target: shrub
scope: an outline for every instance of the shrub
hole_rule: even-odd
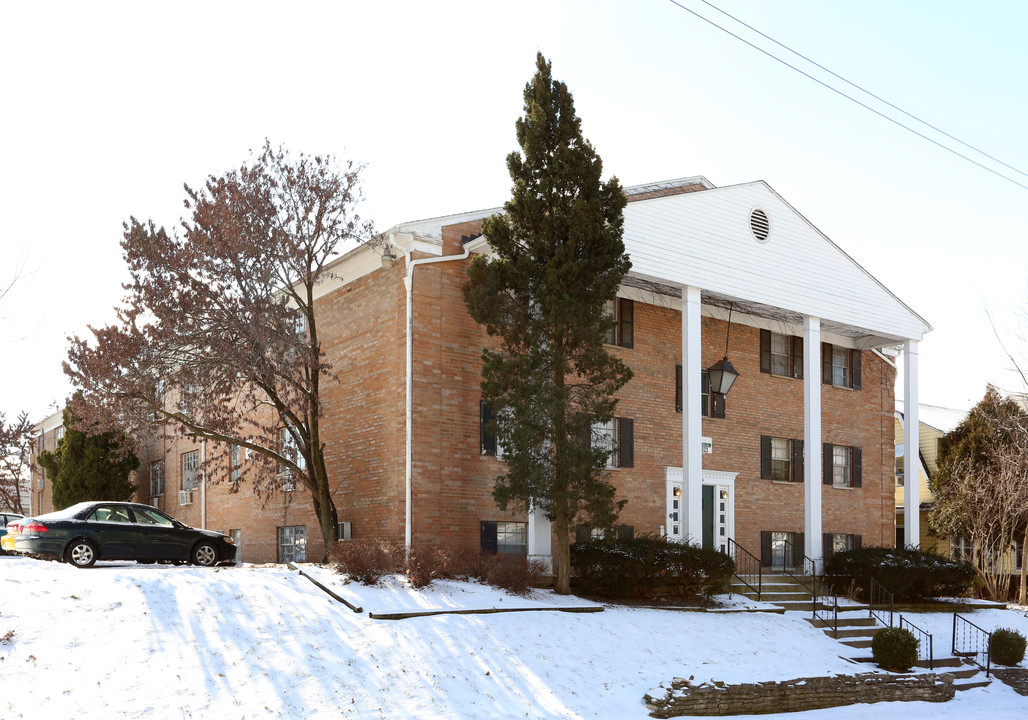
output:
[[[650,535],[641,535],[628,539],[593,540],[575,543],[571,548],[571,563],[577,574],[576,589],[583,594],[611,598],[628,597],[643,598],[659,596],[682,598],[723,591],[734,570],[734,563],[728,555],[712,549],[706,549],[693,545],[673,542]]]
[[[975,577],[975,570],[969,563],[952,561],[937,555],[911,548],[888,548],[866,547],[836,554],[826,563],[825,576],[836,587],[842,587],[853,583],[866,597],[872,577],[895,595],[896,599],[917,599],[940,596],[958,596],[964,594],[971,586]]]
[[[397,556],[402,557],[402,549],[398,552],[396,546],[367,539],[359,539],[335,543],[329,554],[329,559],[337,571],[364,585],[376,585],[383,575],[394,573],[402,566],[402,560],[397,562]]]
[[[872,657],[877,664],[884,669],[899,672],[906,672],[918,661],[919,642],[910,630],[898,628],[882,628],[875,633],[872,640]]]
[[[1019,664],[1024,658],[1026,649],[1026,637],[1019,632],[1011,629],[999,628],[993,632],[990,647],[990,652],[992,661],[1001,665],[1006,665],[1010,666]]]
[[[526,595],[530,593],[533,587],[543,574],[543,565],[538,561],[530,561],[524,556],[499,553],[495,555],[490,555],[484,558],[484,581],[494,587],[500,588],[517,595]]]

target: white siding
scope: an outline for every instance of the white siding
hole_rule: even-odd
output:
[[[864,329],[879,335],[919,340],[930,329],[925,322],[802,217],[763,182],[629,203],[625,211],[625,244],[633,262],[632,274],[677,285],[690,286]],[[772,230],[767,243],[757,243],[750,231],[750,212],[760,206],[771,218]]]

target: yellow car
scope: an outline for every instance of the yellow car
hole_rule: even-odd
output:
[[[7,552],[15,552],[14,541],[19,529],[18,524],[23,517],[22,515],[15,513],[4,512],[0,514],[0,551]]]

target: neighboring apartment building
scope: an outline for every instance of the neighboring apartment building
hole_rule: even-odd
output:
[[[948,557],[956,550],[959,555],[959,539],[952,548],[950,538],[937,536],[931,529],[928,522],[928,515],[934,499],[927,480],[936,472],[939,447],[939,441],[962,421],[968,412],[943,407],[921,404],[919,408],[919,424],[918,481],[920,489],[919,523],[920,529],[921,549]],[[906,525],[905,514],[905,493],[907,485],[903,461],[906,451],[904,439],[902,403],[898,403],[895,415],[896,473],[895,491],[897,546],[904,546],[903,533]]]
[[[620,394],[616,421],[596,433],[616,447],[609,470],[620,497],[628,500],[620,520],[636,532],[691,539],[728,551],[730,538],[769,565],[789,553],[820,561],[825,554],[857,545],[894,544],[894,348],[904,345],[908,394],[916,398],[917,343],[930,327],[761,181],[721,189],[698,177],[629,188],[624,238],[633,266],[610,310],[618,322],[609,345],[636,373]],[[316,303],[324,349],[339,381],[326,383],[323,429],[342,533],[416,544],[456,544],[549,558],[551,535],[545,516],[501,514],[491,497],[493,478],[503,472],[502,450],[483,429],[488,415],[480,394],[481,349],[491,341],[466,312],[461,291],[472,254],[490,252],[480,221],[500,208],[397,225],[388,232],[389,251],[362,246],[337,259]],[[319,559],[324,549],[309,500],[301,488],[256,500],[245,485],[246,457],[238,461],[239,492],[229,493],[230,477],[204,478],[198,472],[206,449],[171,434],[140,459],[141,500],[153,503],[187,523],[234,532],[247,562]],[[727,354],[740,376],[726,397],[710,393],[706,369]]]

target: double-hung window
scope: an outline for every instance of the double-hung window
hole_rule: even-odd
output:
[[[862,470],[861,451],[860,447],[855,447],[825,443],[823,447],[823,484],[839,488],[856,488],[862,486]]]
[[[280,563],[299,562],[306,562],[306,526],[287,526],[278,528],[278,557]]]
[[[151,501],[165,494],[165,460],[157,460],[150,463],[150,491]]]
[[[762,328],[760,332],[760,369],[762,373],[795,378],[803,378],[803,337],[780,334]]]
[[[612,418],[608,423],[594,423],[591,428],[592,432],[592,446],[605,452],[607,456],[606,467],[611,469],[616,468],[634,467],[634,421],[630,418]]]
[[[182,454],[181,459],[182,471],[181,476],[182,486],[182,490],[193,490],[197,488],[199,484],[199,468],[200,462],[198,449]]]
[[[614,326],[608,330],[604,340],[607,344],[630,348],[634,347],[634,301],[622,298],[616,298],[607,302],[605,312],[614,322]]]
[[[861,351],[827,343],[822,343],[822,380],[824,384],[855,389],[861,389]]]
[[[761,478],[775,481],[788,482],[802,482],[804,470],[803,457],[803,440],[769,436],[761,436]]]
[[[725,418],[725,395],[711,392],[709,371],[703,370],[701,374],[701,417]],[[682,365],[676,365],[675,412],[682,412]]]
[[[237,445],[232,445],[230,451],[230,481],[237,484],[241,479],[241,448]]]

